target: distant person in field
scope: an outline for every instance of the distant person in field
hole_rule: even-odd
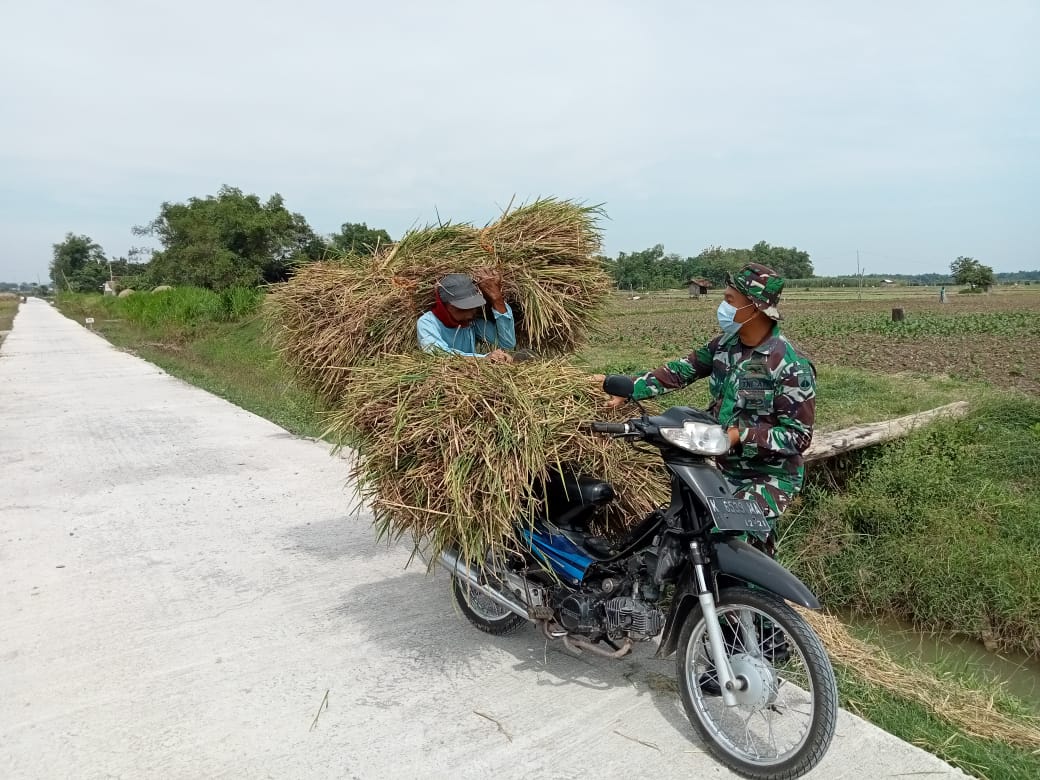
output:
[[[945,303],[946,297],[946,291],[944,286],[941,286],[939,293],[939,297],[940,303]]]
[[[447,274],[435,284],[435,301],[431,310],[423,314],[417,321],[418,338],[421,349],[427,352],[444,352],[461,356],[485,358],[493,362],[510,363],[513,359],[507,351],[516,348],[515,324],[512,310],[504,300],[500,275],[487,273],[473,278],[466,274]],[[491,305],[493,322],[482,317],[482,310],[489,301]],[[492,347],[492,351],[485,353],[476,351],[478,339]]]
[[[718,467],[739,496],[756,500],[772,527],[802,486],[804,475],[803,454],[811,443],[815,419],[816,371],[809,359],[780,332],[778,302],[785,281],[770,268],[751,262],[730,277],[716,316],[722,333],[694,352],[636,377],[633,399],[642,400],[678,389],[702,378],[708,378],[711,401],[708,410],[729,433],[730,452],[717,457]],[[775,537],[773,533],[761,546],[770,555],[775,554]],[[614,407],[622,406],[626,399],[613,397],[607,405]]]

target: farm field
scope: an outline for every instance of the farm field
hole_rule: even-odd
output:
[[[819,365],[846,367],[889,375],[941,376],[1040,394],[1040,351],[1035,344],[1040,335],[1040,285],[1000,289],[985,295],[964,295],[948,289],[947,303],[939,304],[937,289],[901,288],[865,291],[861,301],[855,291],[786,291],[781,304],[784,331]],[[637,301],[618,294],[604,318],[599,331],[579,357],[588,366],[625,372],[652,368],[664,361],[684,355],[716,334],[715,310],[721,298],[720,293],[696,300],[672,291],[640,295]],[[904,308],[905,321],[892,322],[893,308]]]

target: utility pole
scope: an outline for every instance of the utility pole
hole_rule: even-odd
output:
[[[858,249],[856,250],[857,262],[857,274],[859,277],[860,282],[859,289],[859,300],[862,300],[863,290],[863,272],[860,266],[860,254]]]

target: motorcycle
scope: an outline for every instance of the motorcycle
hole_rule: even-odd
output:
[[[834,734],[838,704],[835,676],[821,640],[788,601],[808,609],[820,609],[818,599],[798,578],[742,537],[768,534],[769,525],[755,500],[738,498],[711,460],[729,449],[727,433],[708,413],[682,405],[652,416],[645,413],[624,423],[592,422],[591,431],[659,449],[671,483],[669,505],[651,513],[614,543],[596,534],[591,521],[617,496],[609,482],[572,474],[554,475],[541,487],[542,509],[534,522],[517,527],[518,553],[490,556],[480,566],[467,565],[453,549],[442,551],[439,562],[452,574],[452,594],[462,614],[479,630],[501,636],[533,622],[549,640],[560,640],[569,650],[617,659],[629,654],[636,643],[659,640],[658,659],[675,654],[679,692],[688,718],[712,754],[732,770],[752,778],[797,778],[821,761]],[[610,376],[603,385],[608,394],[631,398],[633,387],[631,377]]]

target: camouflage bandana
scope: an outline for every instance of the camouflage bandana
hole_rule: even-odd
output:
[[[776,321],[782,320],[782,316],[776,308],[784,285],[784,280],[770,268],[756,263],[748,263],[735,273],[727,276],[727,284],[745,295],[753,302],[756,307],[768,317]]]

